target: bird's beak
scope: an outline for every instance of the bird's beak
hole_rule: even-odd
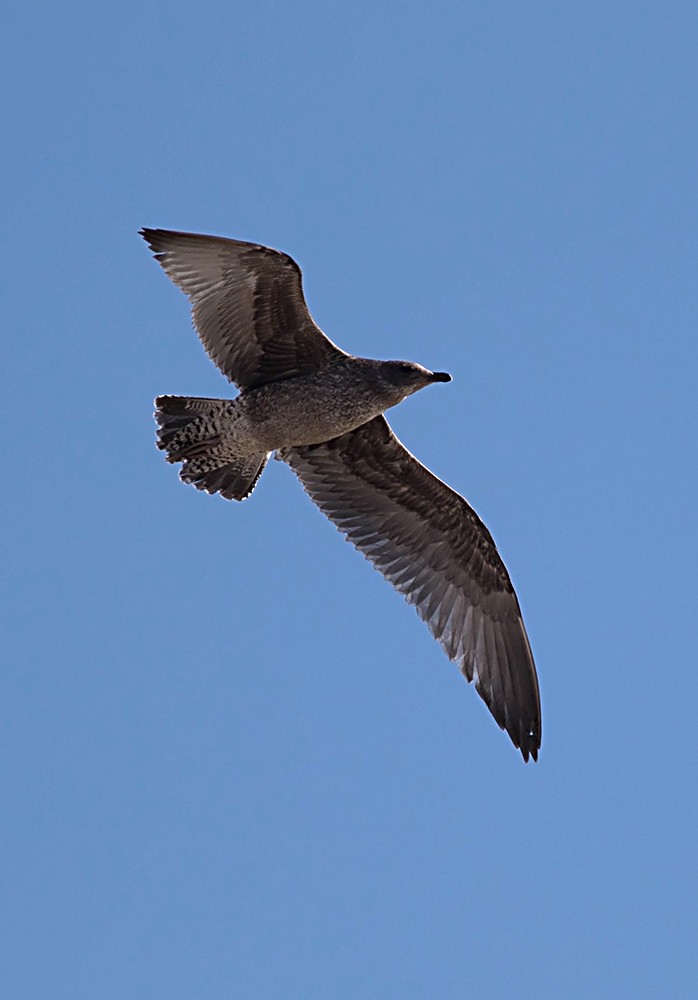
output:
[[[431,375],[431,381],[436,382],[450,382],[452,379],[451,375],[445,372],[432,372]]]

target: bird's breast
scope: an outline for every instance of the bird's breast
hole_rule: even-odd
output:
[[[317,443],[332,439],[365,423],[386,409],[386,400],[380,398],[365,384],[339,379],[328,379],[320,373],[269,384],[243,394],[237,402],[246,422],[255,435],[261,447],[267,450]]]

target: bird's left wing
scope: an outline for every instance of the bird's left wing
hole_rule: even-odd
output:
[[[384,417],[380,416],[353,431],[321,444],[282,450],[279,456],[291,466],[311,499],[419,613],[450,659],[456,662],[469,681],[476,680],[476,688],[501,728],[505,729],[525,760],[536,759],[541,740],[541,713],[537,675],[519,604],[507,571],[487,528],[467,502],[415,459],[394,435]]]

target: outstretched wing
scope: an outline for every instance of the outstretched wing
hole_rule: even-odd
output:
[[[194,323],[207,353],[223,373],[241,389],[250,389],[264,384],[314,372],[322,368],[331,357],[344,354],[324,335],[311,318],[303,295],[301,270],[294,260],[284,253],[255,244],[217,237],[144,228],[141,233],[168,276],[190,298]]]
[[[398,440],[382,415],[357,429],[325,443],[284,450],[280,456],[292,467],[310,498],[418,611],[451,660],[455,661],[469,681],[476,680],[476,688],[501,728],[505,729],[525,759],[536,759],[541,740],[541,713],[537,675],[519,604],[507,571],[487,528],[467,502],[415,459]]]

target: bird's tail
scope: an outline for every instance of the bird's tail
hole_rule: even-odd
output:
[[[183,462],[179,478],[210,494],[219,493],[226,499],[244,500],[252,492],[269,458],[268,452],[239,458],[231,454],[220,433],[232,401],[191,397],[161,396],[155,400],[155,417],[158,425],[157,446],[165,452],[169,463]]]

